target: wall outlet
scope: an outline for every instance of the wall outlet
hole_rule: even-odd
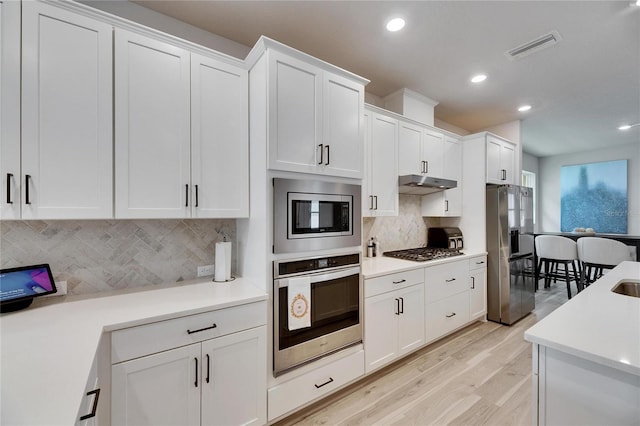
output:
[[[67,282],[65,281],[56,281],[55,283],[57,291],[56,293],[50,294],[42,297],[50,297],[63,296],[67,294]]]
[[[205,265],[203,266],[198,266],[197,269],[197,277],[209,276],[214,275],[214,265]]]

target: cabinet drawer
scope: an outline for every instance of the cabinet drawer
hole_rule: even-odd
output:
[[[111,362],[114,364],[135,358],[202,341],[266,324],[266,309],[268,304],[264,301],[237,306],[199,314],[182,317],[170,320],[157,322],[112,332],[111,338],[112,348]]]
[[[469,259],[469,270],[472,270],[483,269],[487,267],[487,256],[485,255],[479,255],[481,256],[476,256]]]
[[[469,322],[469,296],[468,292],[463,292],[436,302],[428,304],[426,308],[426,340],[429,342],[447,334]]]
[[[330,393],[336,389],[348,383],[364,374],[364,351],[362,350],[353,354],[274,387],[268,390],[268,417],[270,421],[303,405]]]
[[[365,280],[364,287],[364,297],[368,297],[417,284],[422,283],[424,279],[424,268],[420,268],[414,270],[406,271],[378,277]]]
[[[469,289],[468,288],[469,264],[468,260],[463,260],[434,266],[425,268],[425,297],[426,303],[431,303],[461,292]]]

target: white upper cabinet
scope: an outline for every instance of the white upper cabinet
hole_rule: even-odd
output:
[[[110,25],[38,2],[22,2],[22,165],[21,176],[14,174],[13,179],[21,179],[22,219],[78,219],[112,218],[112,29]],[[12,193],[13,203],[19,202],[17,194]],[[4,153],[4,119],[3,115],[3,157]]]
[[[515,179],[515,146],[511,143],[488,135],[486,143],[487,160],[486,183],[507,184],[516,184]]]
[[[429,128],[411,123],[401,121],[399,133],[399,175],[420,174],[438,178],[443,178],[444,144],[444,138],[443,134]]]
[[[192,53],[191,58],[191,179],[192,195],[191,210],[193,218],[248,217],[249,213],[248,126],[248,86],[246,70],[215,59]]]
[[[460,142],[456,137],[444,136],[443,164],[442,177],[446,179],[455,180],[457,184],[456,188],[451,189],[426,195],[422,197],[422,212],[423,216],[439,217],[460,216],[462,212],[462,155]]]
[[[184,218],[190,215],[190,145],[190,59],[189,52],[181,48],[128,31],[115,29],[115,128],[116,218]]]
[[[363,158],[363,145],[364,79],[346,73],[332,72],[332,66],[263,37],[255,49],[267,49],[267,95],[266,114],[268,118],[268,165],[269,169],[355,178],[362,178]]]
[[[22,181],[20,158],[20,3],[13,1],[0,1],[0,177],[0,219],[19,219],[21,215],[20,185]]]
[[[365,178],[363,182],[362,212],[364,216],[398,216],[398,177],[397,166],[398,138],[398,120],[372,111],[366,110],[365,115],[365,122],[366,126],[365,133]]]

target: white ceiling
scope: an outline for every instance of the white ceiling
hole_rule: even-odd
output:
[[[435,111],[436,118],[472,132],[521,118],[521,140],[525,152],[541,157],[640,142],[640,125],[625,132],[616,130],[620,124],[640,122],[640,7],[631,6],[630,1],[269,1],[140,0],[136,3],[250,47],[262,34],[372,80],[366,91],[381,97],[405,87],[440,102]],[[515,61],[508,60],[504,52],[552,31],[557,29],[562,39],[557,45]],[[404,17],[408,23],[399,33],[388,33],[383,25],[391,15]],[[483,85],[472,85],[468,79],[476,72],[486,72],[489,77]],[[515,110],[523,103],[530,103],[534,108],[526,114]]]

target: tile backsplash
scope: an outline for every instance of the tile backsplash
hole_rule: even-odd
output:
[[[431,217],[422,217],[421,196],[401,194],[399,197],[399,216],[389,217],[363,218],[363,253],[366,253],[366,243],[372,237],[376,237],[379,242],[381,251],[386,251],[417,247],[425,245],[427,240],[427,227],[440,226],[440,219]]]
[[[196,278],[197,266],[214,264],[215,244],[225,237],[234,243],[231,272],[235,274],[236,223],[233,219],[217,220],[201,220],[116,220],[60,221],[0,221],[0,267],[4,268],[41,263],[49,263],[56,281],[67,281],[69,294],[84,294],[186,280]]]

